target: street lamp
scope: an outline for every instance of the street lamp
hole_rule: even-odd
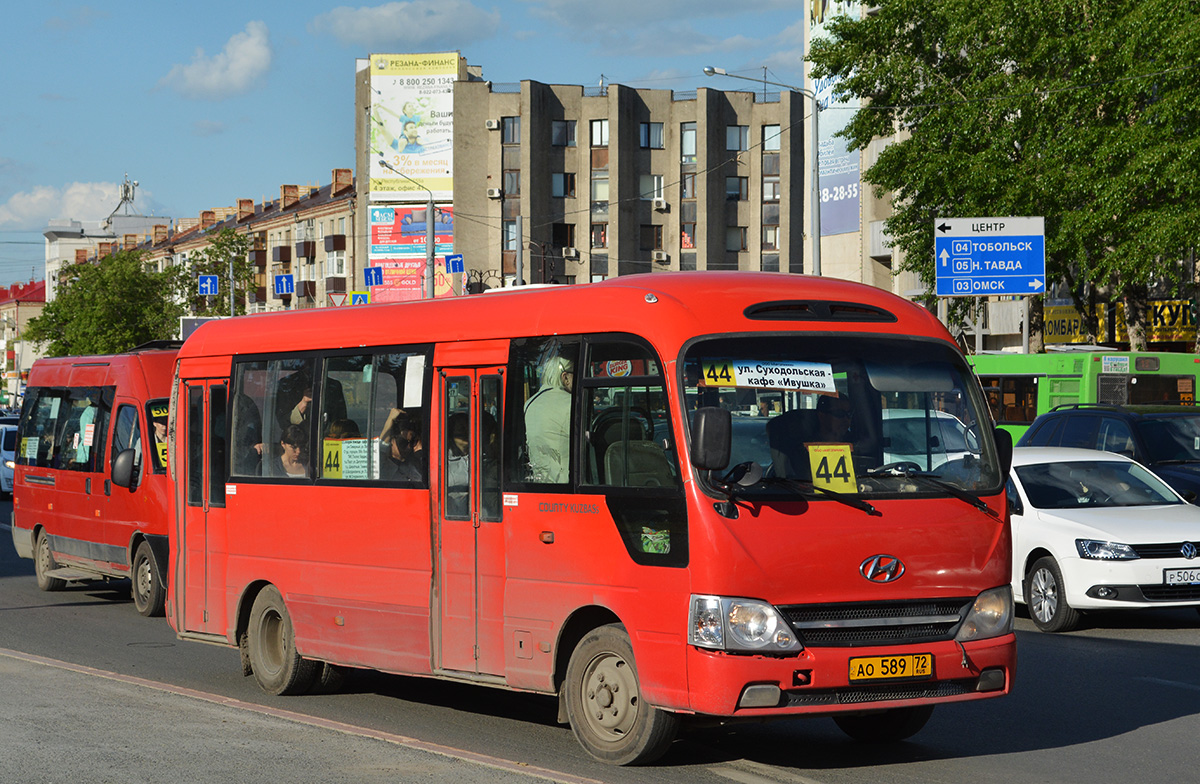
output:
[[[716,75],[779,86],[809,98],[812,102],[812,130],[810,142],[810,154],[812,162],[812,169],[810,177],[810,204],[813,239],[812,264],[812,274],[820,276],[821,272],[820,194],[819,177],[819,140],[818,121],[820,108],[819,101],[815,93],[807,89],[797,87],[784,83],[748,77],[729,73],[723,68],[708,66],[703,69],[704,74],[709,77]]]

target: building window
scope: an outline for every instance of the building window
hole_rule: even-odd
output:
[[[762,250],[774,250],[778,249],[778,242],[779,226],[763,226]]]
[[[575,197],[576,193],[576,175],[572,172],[564,173],[552,173],[552,196],[558,198]]]
[[[780,197],[780,178],[777,176],[763,176],[763,201],[779,201]]]
[[[695,122],[686,122],[680,124],[681,136],[681,161],[684,163],[694,163],[696,160],[696,151],[697,131]]]
[[[327,275],[335,277],[346,275],[345,271],[346,251],[332,251],[327,254],[326,263]]]
[[[593,223],[591,227],[591,248],[607,248],[607,223]]]
[[[639,183],[641,198],[645,200],[663,198],[664,179],[663,175],[645,174],[640,176]]]
[[[502,117],[502,143],[515,145],[520,144],[520,116],[513,117]]]
[[[663,247],[663,227],[660,225],[641,225],[640,237],[641,250],[661,250]]]
[[[606,119],[590,121],[591,137],[591,146],[596,147],[603,147],[608,146],[609,140],[609,121]]]
[[[726,178],[726,196],[727,200],[746,200],[748,197],[748,177],[738,176],[730,176]]]
[[[503,171],[503,192],[506,197],[519,196],[521,191],[520,170]]]
[[[749,126],[735,125],[731,125],[727,127],[726,149],[730,151],[743,151],[748,150]]]
[[[747,247],[747,228],[730,226],[726,230],[726,251],[744,251]]]
[[[681,249],[695,249],[695,223],[681,223]]]
[[[591,177],[591,200],[593,203],[600,202],[608,203],[609,199],[609,180],[607,171],[601,171],[593,170]]]
[[[555,223],[552,227],[552,237],[551,241],[553,246],[563,248],[576,248],[576,243],[575,224]]]
[[[518,236],[519,228],[516,220],[507,220],[503,222],[503,241],[502,250],[507,251],[518,251]]]
[[[338,219],[338,234],[344,235],[346,232],[346,217],[342,217]]]
[[[777,125],[765,125],[762,127],[763,141],[763,151],[779,151],[781,142],[781,126]]]
[[[664,145],[663,142],[663,123],[647,122],[640,124],[640,144],[641,148],[652,149],[662,149]]]
[[[556,120],[552,122],[552,137],[551,142],[552,146],[576,147],[576,122],[573,120]]]
[[[691,199],[696,198],[695,181],[695,174],[690,173],[688,174],[683,174],[681,178],[681,198],[686,199]]]

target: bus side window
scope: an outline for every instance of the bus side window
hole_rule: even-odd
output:
[[[510,355],[512,400],[510,407],[512,424],[508,441],[515,452],[508,461],[510,481],[546,484],[568,484],[570,480],[574,402],[574,381],[579,352],[578,339],[549,338],[514,341]]]
[[[138,414],[136,407],[129,405],[121,405],[118,409],[115,419],[112,450],[110,456],[110,474],[111,464],[115,463],[117,455],[123,451],[129,449],[135,450],[137,457],[134,478],[135,483],[130,489],[136,488],[136,483],[140,475],[143,457],[143,446],[141,438]]]
[[[35,388],[28,391],[25,406],[26,413],[20,424],[18,463],[39,468],[57,467],[60,447],[57,436],[60,431],[59,416],[67,410],[66,390],[50,388]]]

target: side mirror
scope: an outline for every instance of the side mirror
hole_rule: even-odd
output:
[[[1011,469],[1014,448],[1012,436],[1009,431],[996,427],[994,430],[994,438],[1003,479],[1007,479]]]
[[[731,452],[732,419],[729,411],[716,407],[705,407],[697,410],[693,413],[689,456],[692,464],[702,470],[723,470],[728,466]]]
[[[112,481],[115,485],[126,488],[133,487],[136,462],[136,452],[132,449],[126,449],[118,453],[113,463],[112,472]]]

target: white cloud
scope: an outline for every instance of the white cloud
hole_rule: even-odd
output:
[[[49,186],[37,186],[30,190],[16,193],[0,206],[0,227],[17,230],[42,230],[50,219],[65,218],[80,220],[98,220],[108,217],[119,202],[119,185],[115,183],[81,183],[75,182],[60,188]]]
[[[344,45],[361,46],[373,52],[383,48],[412,49],[449,46],[458,49],[464,44],[488,38],[499,30],[500,16],[498,11],[486,12],[467,0],[412,0],[408,2],[393,2],[371,7],[338,7],[313,19],[308,27],[313,34],[329,34]]]
[[[266,74],[273,59],[267,26],[261,21],[248,22],[244,31],[233,35],[219,54],[207,56],[202,49],[198,49],[191,63],[175,65],[160,83],[172,88],[185,97],[217,100],[248,91]]]

